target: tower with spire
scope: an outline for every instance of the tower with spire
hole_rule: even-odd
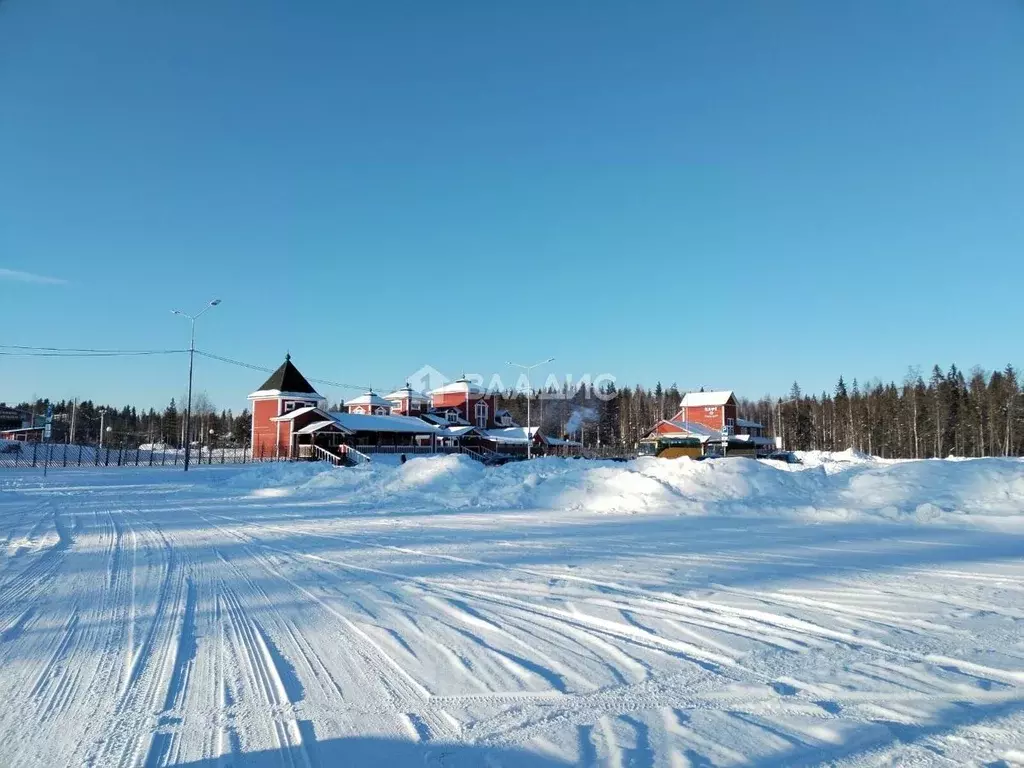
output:
[[[328,402],[314,388],[291,361],[290,354],[286,354],[285,360],[269,377],[258,390],[247,396],[252,404],[251,442],[253,455],[266,457],[287,455],[291,446],[291,430],[294,422],[278,420],[283,416],[303,408],[326,408]]]

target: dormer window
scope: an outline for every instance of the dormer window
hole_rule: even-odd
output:
[[[375,413],[376,415],[383,416],[388,415],[388,409],[382,406],[376,408]]]
[[[448,422],[454,424],[459,421],[459,415],[457,411],[453,410],[448,410],[446,413],[446,418]]]

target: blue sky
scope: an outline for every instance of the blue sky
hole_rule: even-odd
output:
[[[831,389],[837,376],[901,378],[909,364],[1019,364],[1024,253],[1024,3],[1015,0],[939,3],[930,0],[492,3],[205,2],[145,3],[0,1],[0,290],[5,344],[160,349],[187,346],[187,324],[168,309],[196,310],[215,295],[224,302],[200,320],[198,347],[261,365],[276,366],[288,350],[307,375],[389,388],[427,362],[446,372],[508,373],[503,361],[557,357],[551,372],[613,374],[621,382],[734,388],[746,396],[783,392],[796,379],[807,390]],[[179,358],[29,359],[0,356],[0,401],[43,395],[160,405],[185,390],[185,361]],[[219,407],[240,408],[261,374],[201,360],[196,380]]]

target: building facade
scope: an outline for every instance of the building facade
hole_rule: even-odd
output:
[[[270,457],[286,457],[290,455],[294,430],[299,428],[293,420],[282,420],[278,418],[305,408],[326,408],[327,402],[312,386],[291,362],[290,355],[286,355],[284,363],[272,373],[259,389],[248,396],[252,404],[251,444],[253,456]]]

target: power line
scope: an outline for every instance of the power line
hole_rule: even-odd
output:
[[[91,348],[69,348],[0,344],[0,356],[21,357],[53,357],[57,358],[74,357],[114,357],[162,355],[187,353],[189,349],[141,350]],[[218,361],[252,370],[271,373],[276,369],[249,363],[196,349],[195,354]],[[343,389],[364,390],[370,389],[367,385],[359,385],[318,378],[308,378],[309,381]]]
[[[57,358],[72,357],[123,357],[179,354],[189,351],[184,349],[168,350],[71,350],[67,349],[46,351],[46,348],[34,348],[16,347],[9,345],[0,345],[0,355],[15,357],[53,357]]]
[[[194,353],[205,357],[241,367],[266,373],[271,373],[276,369],[252,364],[203,351],[197,349]],[[327,385],[340,388],[358,390],[366,390],[370,388],[366,385],[359,385],[340,382],[319,378],[307,377],[308,381]]]

